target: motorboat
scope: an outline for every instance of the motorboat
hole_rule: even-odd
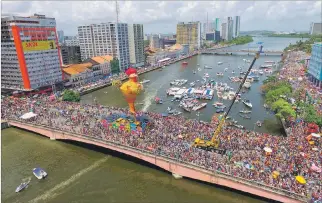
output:
[[[188,65],[188,62],[184,61],[183,63],[182,61],[182,65]]]
[[[235,74],[235,71],[233,69],[232,74]]]
[[[221,65],[223,64],[223,62],[219,62],[216,64]]]
[[[220,72],[215,75],[219,76],[223,76],[225,75],[221,72]]]
[[[258,71],[259,74],[262,75],[265,73],[262,71]]]
[[[225,68],[224,71],[227,72],[228,68]]]
[[[238,112],[246,114],[248,114],[252,112],[253,111],[242,110]]]
[[[190,85],[192,87],[196,86],[195,85],[195,82],[191,82]]]
[[[243,118],[247,119],[251,119],[251,117],[243,114],[239,114],[239,116],[241,116]]]
[[[252,87],[251,86],[251,83],[249,82],[245,82],[243,86],[243,87],[248,88]]]
[[[193,71],[193,74],[196,74],[196,71]]]
[[[240,129],[244,129],[245,127],[241,125],[238,125],[234,124],[233,126]]]
[[[205,73],[204,77],[207,78],[209,77],[209,74],[207,73]]]
[[[47,174],[44,170],[44,169],[38,167],[33,169],[33,173],[35,176],[36,177],[39,179],[44,179],[47,175]]]
[[[150,82],[150,80],[144,80],[140,82],[140,84],[144,84]]]
[[[206,66],[204,66],[204,69],[212,69],[212,67]]]
[[[256,124],[259,128],[260,127],[262,126],[262,123],[259,121],[257,121]]]
[[[252,108],[252,105],[250,101],[248,100],[244,100],[242,101],[247,107]]]
[[[224,109],[220,108],[218,108],[217,110],[216,108],[216,113],[220,113],[224,112]]]
[[[198,67],[198,71],[201,71],[200,67],[199,69]]]
[[[216,108],[220,108],[218,107],[224,106],[224,104],[220,102],[216,102],[212,105],[215,106]]]
[[[246,75],[246,72],[240,72],[240,75]]]
[[[30,182],[30,178],[28,181],[24,182],[23,182],[17,187],[15,191],[16,193],[21,191],[25,189],[29,184]]]
[[[182,112],[178,111],[176,111],[172,114],[175,116],[182,114]]]
[[[158,97],[156,97],[155,100],[156,104],[163,104],[163,100]]]
[[[207,103],[202,103],[198,105],[193,107],[192,110],[195,111],[199,110],[207,106]]]

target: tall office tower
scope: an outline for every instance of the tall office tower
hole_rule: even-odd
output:
[[[160,47],[160,40],[159,35],[151,35],[150,38],[150,48],[153,49],[159,49]]]
[[[57,31],[58,39],[59,44],[63,44],[64,42],[64,33],[61,29],[60,31]]]
[[[97,56],[109,55],[115,58],[119,59],[119,65],[121,70],[128,68],[130,64],[129,48],[128,33],[128,25],[125,23],[110,23],[93,24],[86,26],[78,26],[78,33],[81,52],[81,57],[83,61],[89,58]]]
[[[233,21],[234,25],[233,24],[234,28],[233,26],[233,33],[234,31],[233,36],[234,38],[239,37],[240,29],[240,16],[235,16],[234,23]]]
[[[189,46],[190,51],[191,51],[195,49],[199,49],[201,45],[201,24],[198,20],[197,22],[189,22],[187,23],[181,22],[177,24],[176,43],[179,44],[183,45],[184,44],[188,44]]]
[[[227,23],[222,23],[221,28],[221,33],[220,31],[221,37],[223,40],[227,40]]]
[[[227,37],[228,42],[229,41],[233,39],[233,21],[232,17],[228,17],[227,22],[227,35],[226,33]]]
[[[81,58],[80,47],[78,46],[70,46],[64,45],[60,47],[61,51],[61,53],[63,65],[74,64],[82,63],[81,62]]]
[[[131,66],[135,67],[139,67],[144,65],[144,36],[143,25],[141,24],[135,24],[131,25],[128,25],[128,34],[129,44],[130,62]]]
[[[216,31],[220,31],[221,29],[220,18],[216,18],[215,23],[215,29]]]
[[[35,89],[44,86],[51,85],[58,82],[61,82],[63,78],[61,68],[60,49],[58,45],[58,38],[56,32],[56,22],[55,18],[48,18],[44,15],[33,14],[35,15],[29,17],[11,16],[5,16],[1,18],[1,26],[2,30],[1,41],[1,80],[1,88],[28,90]]]
[[[310,34],[313,35],[318,34],[322,34],[322,23],[314,23],[312,22],[310,26]]]

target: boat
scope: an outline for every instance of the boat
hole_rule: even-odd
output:
[[[246,75],[246,72],[240,72],[240,75]]]
[[[252,105],[250,101],[248,100],[244,100],[242,101],[247,107],[252,108]]]
[[[181,179],[183,177],[181,175],[174,173],[172,173],[173,177],[176,179]]]
[[[240,114],[238,115],[241,116],[241,117],[246,119],[250,119],[252,118],[246,115]]]
[[[182,112],[178,111],[176,111],[172,114],[175,116],[182,114]]]
[[[219,62],[216,64],[220,65],[224,63],[223,62]]]
[[[227,72],[228,68],[225,68],[224,71]]]
[[[33,173],[35,176],[36,177],[39,179],[42,179],[46,177],[47,175],[47,174],[44,170],[44,169],[38,167],[33,169]]]
[[[218,108],[217,110],[216,108],[216,113],[220,113],[224,112],[224,109],[220,108]]]
[[[198,105],[193,107],[192,110],[195,111],[199,110],[207,106],[207,103],[202,103]]]
[[[221,108],[219,107],[224,106],[224,104],[220,102],[216,102],[212,105],[216,107],[217,108]]]
[[[238,112],[246,114],[248,114],[252,112],[253,111],[242,110]]]
[[[212,69],[212,67],[206,66],[204,66],[204,69]]]
[[[205,73],[204,77],[207,78],[209,77],[209,74],[207,73]]]
[[[193,71],[193,74],[196,74],[196,71]]]
[[[259,121],[257,121],[256,124],[259,128],[260,127],[262,126],[262,123]]]
[[[262,75],[265,73],[262,71],[258,71],[259,74]]]
[[[198,71],[201,71],[200,67],[199,69],[198,67]]]
[[[195,82],[191,82],[190,85],[192,87],[196,86],[195,85]]]
[[[248,88],[252,87],[251,86],[251,83],[249,82],[245,82],[243,86],[243,87]]]
[[[150,80],[144,80],[140,82],[140,84],[144,84],[150,82]]]
[[[245,127],[241,125],[237,125],[235,124],[232,126],[242,129],[246,128]]]
[[[15,191],[16,193],[21,191],[25,189],[29,184],[30,182],[30,178],[28,181],[24,182],[23,182],[17,187]]]
[[[235,71],[233,69],[232,74],[235,74]]]
[[[264,108],[268,108],[270,107],[266,104],[264,104],[263,106]]]
[[[183,64],[181,65],[187,65],[189,63],[185,61],[181,63]]]
[[[215,75],[219,76],[223,76],[224,74],[220,72]]]

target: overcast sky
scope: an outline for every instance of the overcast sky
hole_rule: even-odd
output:
[[[214,20],[217,16],[222,20],[226,20],[228,16],[233,16],[237,15],[241,16],[241,31],[258,30],[289,31],[308,31],[311,22],[321,22],[321,1],[119,1],[120,22],[133,23],[139,23],[144,24],[144,33],[175,33],[177,22],[184,21],[197,21],[206,22],[208,11],[208,17],[209,21]],[[93,23],[111,22],[116,21],[115,1],[31,1],[2,1],[2,14],[12,14],[24,16],[29,16],[35,13],[43,14],[49,17],[55,17],[57,22],[57,29],[64,31],[65,35],[73,35],[77,34],[77,26],[82,25],[87,25]]]

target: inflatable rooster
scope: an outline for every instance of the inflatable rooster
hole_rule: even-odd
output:
[[[129,105],[129,110],[130,112],[135,114],[135,107],[134,103],[138,94],[140,93],[143,88],[143,87],[138,81],[138,79],[137,70],[133,68],[129,68],[124,72],[128,75],[129,79],[129,80],[121,85],[120,89]]]

